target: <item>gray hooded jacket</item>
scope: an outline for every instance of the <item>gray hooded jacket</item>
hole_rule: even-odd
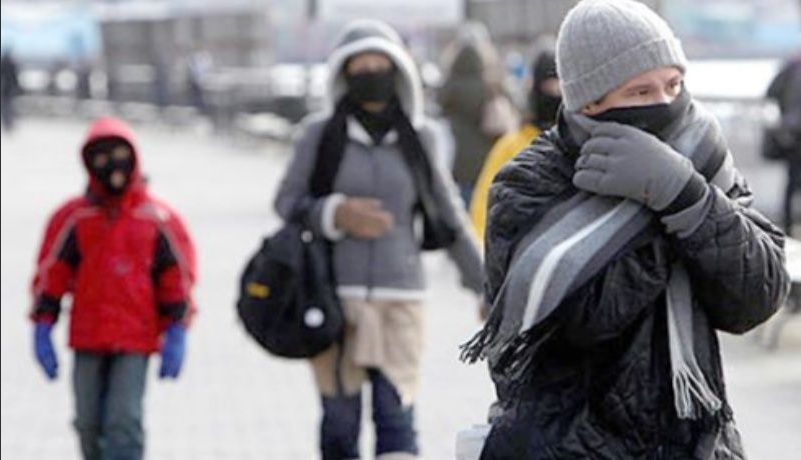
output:
[[[399,146],[397,134],[391,131],[377,146],[358,121],[350,117],[347,123],[348,140],[333,186],[334,193],[316,200],[312,208],[312,223],[318,232],[333,241],[334,268],[340,296],[353,299],[418,300],[422,297],[425,286],[422,270],[419,228],[414,209],[417,197],[414,181]],[[478,245],[455,187],[441,160],[440,149],[432,128],[423,115],[422,87],[415,65],[404,49],[397,33],[383,24],[375,21],[358,21],[345,31],[329,60],[328,108],[321,113],[312,115],[305,121],[295,146],[294,156],[279,189],[275,204],[277,212],[286,220],[297,203],[310,195],[308,183],[314,165],[321,136],[337,102],[347,92],[342,69],[349,58],[366,51],[376,51],[388,55],[398,70],[396,88],[403,109],[414,126],[431,161],[434,181],[433,188],[445,219],[459,233],[456,242],[447,250],[461,272],[462,284],[477,293],[482,291],[482,264]],[[394,215],[395,227],[376,240],[359,239],[344,234],[333,225],[335,208],[347,197],[365,197],[381,200],[382,206]]]

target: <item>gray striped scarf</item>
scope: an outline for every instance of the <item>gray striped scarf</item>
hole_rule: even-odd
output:
[[[492,364],[505,355],[505,361],[510,363],[509,354],[520,353],[523,342],[518,339],[551,315],[565,298],[608,265],[618,252],[648,227],[655,214],[638,202],[596,195],[581,191],[549,210],[537,224],[520,240],[503,284],[495,300],[491,316],[483,330],[463,348],[463,359],[474,361],[480,357],[487,357]],[[675,407],[680,418],[698,418],[701,408],[711,413],[721,408],[721,402],[710,387],[695,358],[693,346],[693,296],[687,270],[680,261],[672,265],[667,289],[668,331]],[[725,192],[734,186],[737,174],[716,120],[697,103],[692,101],[680,120],[668,129],[663,139],[676,150],[691,159],[695,167],[709,182]],[[588,138],[589,125],[597,122],[581,115],[566,114],[566,120],[577,140],[582,143]]]

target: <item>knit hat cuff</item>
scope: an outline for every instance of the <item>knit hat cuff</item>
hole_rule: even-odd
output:
[[[663,67],[675,66],[686,72],[687,61],[681,46],[675,37],[666,37],[647,42],[630,49],[610,60],[603,65],[573,80],[561,82],[565,107],[569,111],[578,111],[588,104],[598,101],[605,95],[639,74]]]

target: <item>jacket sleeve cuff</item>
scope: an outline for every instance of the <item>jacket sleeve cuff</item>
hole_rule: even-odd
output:
[[[35,322],[43,322],[52,324],[58,321],[61,309],[61,298],[50,296],[46,294],[42,294],[37,299],[30,317]]]
[[[701,201],[707,194],[709,186],[703,176],[697,173],[693,173],[683,188],[675,198],[663,209],[658,211],[658,215],[661,217],[677,214],[684,210],[689,208]]]
[[[712,193],[709,187],[704,187],[703,193],[699,199],[689,206],[673,214],[661,216],[661,221],[665,226],[668,234],[674,234],[681,238],[685,238],[695,231],[709,212],[710,204],[709,195]]]
[[[335,215],[337,207],[347,199],[344,194],[335,193],[324,198],[320,219],[320,226],[323,236],[330,240],[335,241],[342,240],[345,236],[345,232],[337,228],[335,224]]]
[[[163,303],[159,304],[158,308],[160,316],[173,322],[182,322],[188,311],[188,304],[184,300],[179,302]]]

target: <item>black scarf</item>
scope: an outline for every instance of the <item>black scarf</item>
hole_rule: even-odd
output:
[[[450,246],[457,239],[456,231],[442,218],[433,188],[434,172],[426,151],[409,119],[404,112],[397,97],[391,99],[384,111],[379,115],[367,113],[347,95],[339,101],[333,114],[324,128],[318,147],[317,160],[312,173],[311,190],[313,197],[328,196],[333,190],[333,183],[343,156],[348,139],[347,132],[347,120],[352,114],[362,123],[374,139],[379,134],[381,139],[389,131],[388,127],[397,131],[399,146],[412,174],[418,194],[417,210],[424,216],[424,233],[421,249],[432,250]],[[361,119],[376,117],[372,122],[364,123]]]
[[[394,112],[389,105],[382,111],[377,113],[368,111],[357,104],[352,114],[356,119],[365,129],[372,139],[375,144],[379,144],[383,139],[393,128],[395,123],[393,122]]]

